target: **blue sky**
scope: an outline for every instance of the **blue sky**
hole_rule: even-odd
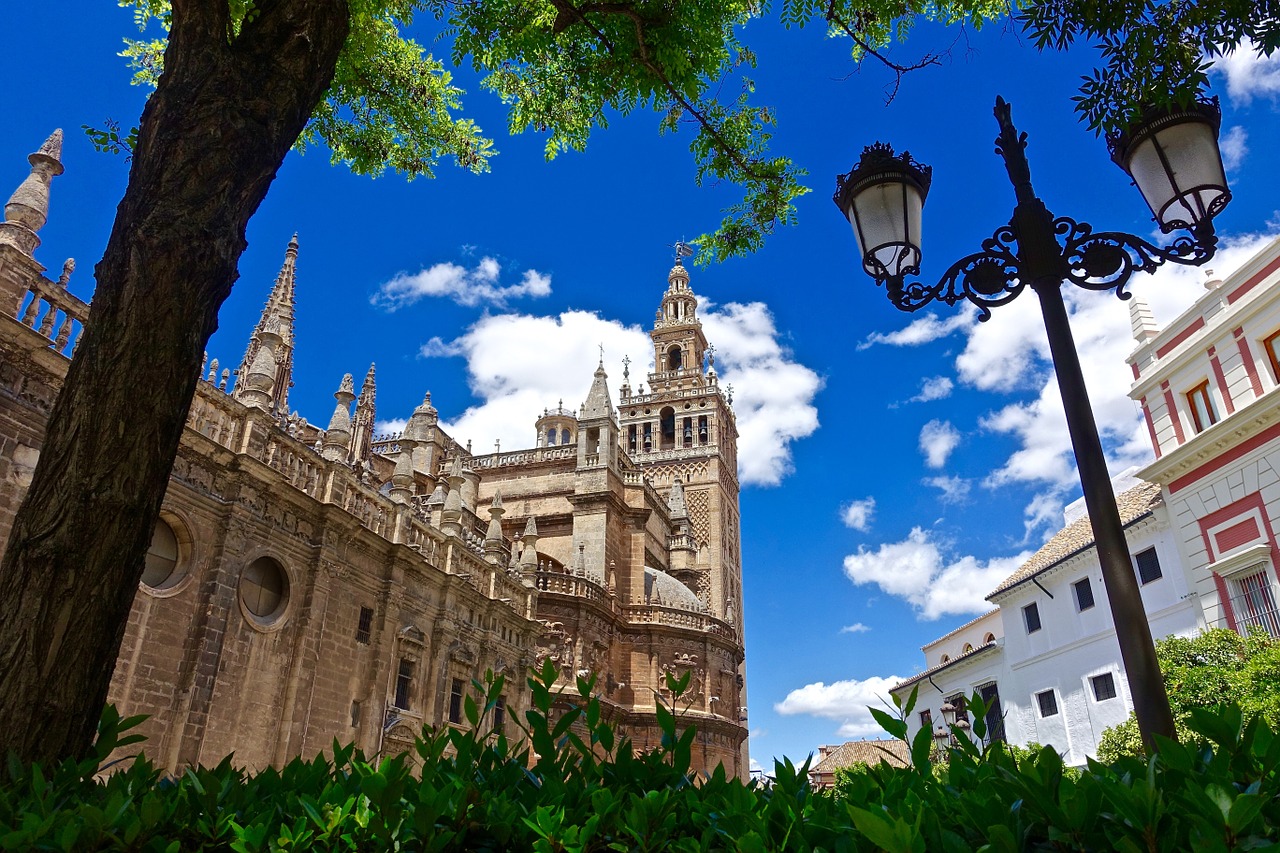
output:
[[[1151,235],[1150,213],[1096,138],[1075,119],[1069,98],[1095,58],[1089,51],[1038,55],[1015,32],[998,27],[963,34],[923,25],[893,56],[906,60],[952,44],[945,65],[909,74],[892,105],[884,103],[892,75],[872,63],[857,71],[843,42],[758,21],[743,36],[759,55],[756,99],[778,113],[774,147],[806,167],[813,192],[799,200],[799,225],[780,229],[758,255],[691,272],[723,384],[732,383],[742,437],[742,513],[750,720],[753,757],[804,756],[820,744],[876,734],[864,707],[923,664],[918,647],[984,610],[983,596],[1061,524],[1061,507],[1079,495],[1034,299],[1023,298],[981,326],[963,309],[901,315],[860,271],[851,229],[829,200],[835,179],[870,141],[886,140],[935,167],[925,214],[924,277],[933,279],[1008,219],[1013,197],[993,147],[992,103],[1002,93],[1026,132],[1036,188],[1052,210],[1106,228]],[[559,399],[576,406],[586,394],[601,341],[616,395],[623,355],[643,366],[649,329],[671,265],[670,243],[710,230],[735,196],[732,186],[696,188],[689,130],[659,137],[656,115],[635,114],[594,135],[587,152],[544,162],[538,136],[508,137],[501,105],[463,71],[464,106],[497,141],[491,173],[475,177],[444,165],[435,181],[354,177],[320,151],[289,157],[250,228],[238,282],[208,352],[234,368],[293,232],[299,232],[298,339],[291,404],[314,422],[327,418],[340,377],[377,363],[379,418],[406,418],[427,389],[456,437],[473,439],[477,452],[532,445],[534,417]],[[80,2],[73,15],[57,5],[21,4],[7,10],[6,65],[32,73],[10,75],[0,146],[0,195],[26,176],[26,158],[55,126],[66,128],[65,174],[55,180],[39,259],[55,273],[66,256],[79,260],[71,290],[87,298],[128,172],[124,159],[94,152],[78,128],[110,118],[134,124],[144,99],[117,53],[131,26],[129,13],[108,2]],[[1268,152],[1280,144],[1280,65],[1240,56],[1215,71],[1235,201],[1217,222],[1227,248],[1211,267],[1223,273],[1280,228],[1278,184]],[[1150,458],[1145,429],[1127,397],[1128,315],[1124,304],[1106,294],[1068,294],[1099,419],[1115,471]],[[1174,270],[1133,284],[1163,324],[1199,292],[1202,272]]]

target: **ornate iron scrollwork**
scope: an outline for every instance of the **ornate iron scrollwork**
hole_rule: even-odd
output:
[[[1185,235],[1177,238],[1167,247],[1159,247],[1135,235],[1119,232],[1094,232],[1088,223],[1079,223],[1067,217],[1060,217],[1054,220],[1054,233],[1063,238],[1063,256],[1066,279],[1083,288],[1098,291],[1114,290],[1119,298],[1128,299],[1131,295],[1125,289],[1135,271],[1151,273],[1166,262],[1197,267],[1207,262],[1214,253],[1217,240],[1213,237],[1201,240]]]
[[[1114,290],[1121,300],[1132,296],[1124,289],[1136,271],[1151,273],[1165,263],[1193,266],[1203,265],[1215,253],[1216,237],[1199,240],[1192,236],[1179,237],[1166,247],[1159,247],[1137,236],[1120,232],[1094,232],[1091,226],[1066,217],[1053,219],[1053,231],[1060,244],[1064,279],[1086,289],[1098,291]],[[1026,286],[1016,248],[1017,234],[1011,225],[1004,225],[982,243],[982,251],[967,256],[954,263],[934,286],[898,277],[883,280],[892,303],[901,310],[914,312],[939,299],[951,307],[964,299],[977,306],[979,321],[989,320],[992,308],[1011,302]]]

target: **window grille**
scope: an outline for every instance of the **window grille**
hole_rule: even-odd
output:
[[[1257,626],[1267,632],[1272,638],[1280,638],[1280,612],[1277,608],[1274,590],[1266,569],[1266,564],[1262,564],[1257,571],[1237,577],[1232,583],[1234,595],[1231,599],[1231,605],[1237,631],[1243,634],[1251,627]]]

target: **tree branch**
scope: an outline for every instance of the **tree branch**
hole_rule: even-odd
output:
[[[876,59],[895,73],[895,79],[890,92],[886,98],[886,106],[894,100],[900,88],[903,76],[907,73],[927,67],[941,64],[940,60],[943,54],[927,53],[915,64],[903,65],[892,60],[875,48],[857,33],[855,29],[836,12],[835,0],[830,0],[826,16],[827,22],[838,27],[865,53]]]

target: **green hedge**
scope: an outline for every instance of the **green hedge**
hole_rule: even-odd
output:
[[[842,776],[836,793],[810,790],[805,767],[780,762],[772,786],[689,773],[694,730],[665,708],[659,711],[664,747],[640,755],[604,721],[588,681],[578,684],[584,702],[566,713],[555,711],[554,670],[548,668],[530,678],[534,701],[518,740],[483,734],[502,687],[500,678],[480,688],[464,707],[472,731],[426,730],[417,745],[418,771],[403,757],[373,763],[351,748],[334,745],[333,754],[249,775],[229,762],[167,779],[142,757],[101,772],[100,762],[117,748],[136,741],[125,733],[136,722],[106,711],[94,757],[45,770],[11,761],[0,785],[0,848],[11,850],[265,851],[270,850],[800,851],[1243,850],[1269,847],[1280,821],[1280,738],[1261,722],[1243,723],[1238,709],[1194,713],[1191,725],[1213,746],[1194,748],[1169,743],[1152,763],[1129,757],[1068,773],[1050,748],[1015,758],[1008,750],[964,745],[935,767],[927,731],[912,744],[914,766],[899,770],[882,765]],[[882,714],[889,729],[905,734],[903,720]]]

